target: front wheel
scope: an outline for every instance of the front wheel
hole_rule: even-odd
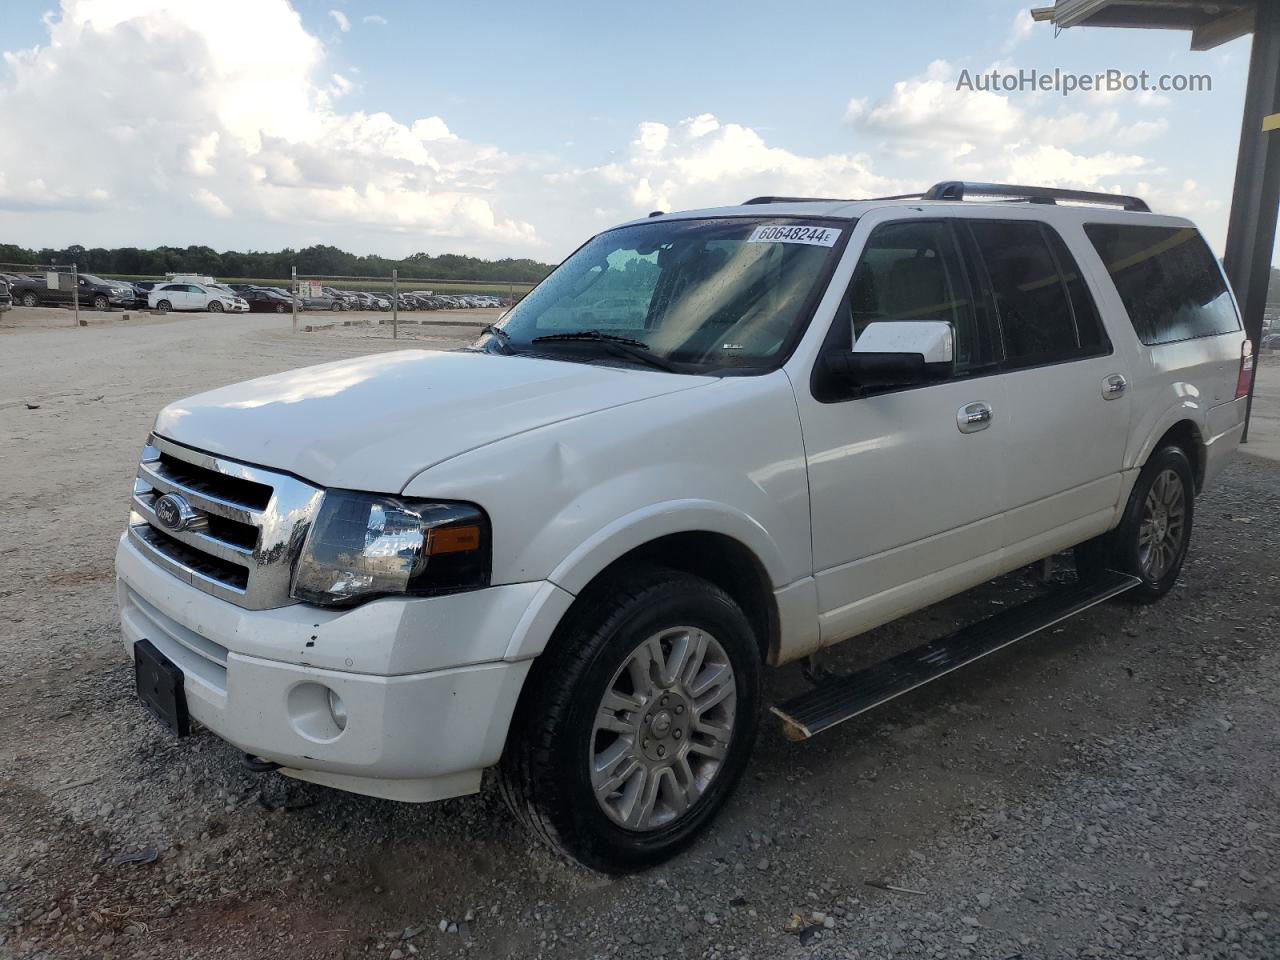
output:
[[[209,302],[208,307],[209,312],[216,313],[222,313],[224,309],[223,305],[220,301],[214,300]]]
[[[760,649],[749,622],[728,594],[701,578],[659,568],[641,568],[590,591],[533,667],[500,769],[503,796],[517,816],[547,844],[593,869],[616,874],[637,870],[665,861],[693,842],[729,797],[745,767],[756,734],[760,676]]]
[[[25,292],[22,296],[21,300],[23,307],[37,307],[39,304],[39,298],[32,292]]]
[[[1141,471],[1132,491],[1119,526],[1109,533],[1075,548],[1077,568],[1082,578],[1087,578],[1104,569],[1112,569],[1138,577],[1143,583],[1122,595],[1137,602],[1153,602],[1168,593],[1178,578],[1188,551],[1193,523],[1195,481],[1194,472],[1186,452],[1179,446],[1169,445],[1155,451]]]
[[[278,314],[282,314],[287,311],[283,304],[278,304],[275,306],[275,310]]]
[[[100,312],[105,312],[109,311],[110,304],[107,297],[99,295],[93,299],[93,309]]]

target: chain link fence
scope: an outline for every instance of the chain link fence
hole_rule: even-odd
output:
[[[513,281],[448,280],[436,278],[402,277],[393,269],[391,277],[374,277],[294,274],[290,283],[295,330],[299,329],[298,313],[329,314],[328,323],[383,323],[391,325],[393,338],[398,338],[401,324],[484,327],[526,294],[532,284]],[[312,329],[325,324],[324,319],[302,326]]]
[[[13,305],[31,308],[70,308],[76,325],[85,325],[79,315],[81,310],[116,310],[222,312],[266,312],[291,315],[294,332],[319,329],[335,323],[390,324],[393,337],[398,337],[401,324],[483,327],[524,296],[534,284],[515,280],[467,280],[401,276],[393,269],[390,277],[300,274],[292,267],[288,277],[214,277],[195,272],[170,272],[161,277],[97,275],[81,271],[77,264],[0,263],[0,278],[10,286]]]

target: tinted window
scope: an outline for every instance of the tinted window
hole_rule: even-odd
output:
[[[881,225],[869,237],[835,321],[830,345],[846,348],[850,343],[850,331],[859,336],[870,322],[904,322],[938,320],[949,322],[956,332],[956,371],[962,375],[995,361],[993,339],[976,314],[970,291],[971,287],[949,226],[940,221],[906,221]]]
[[[1076,325],[1077,334],[1082,350],[1087,353],[1107,352],[1111,347],[1091,293],[1070,250],[1055,230],[1043,224],[1043,228],[1066,286]]]
[[[1082,346],[1076,327],[1074,312],[1066,278],[1062,274],[1041,224],[1030,221],[1001,221],[971,220],[969,225],[984,259],[999,317],[1006,360],[1016,366],[1065,361],[1094,352],[1087,344]]]
[[[1149,345],[1233,332],[1240,328],[1239,320],[1216,261],[1197,229],[1187,228],[1098,223],[1086,225],[1085,230],[1111,276],[1140,340]]]

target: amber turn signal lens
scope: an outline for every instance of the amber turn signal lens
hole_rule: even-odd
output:
[[[481,548],[481,532],[479,527],[475,525],[431,529],[427,555],[474,551]]]

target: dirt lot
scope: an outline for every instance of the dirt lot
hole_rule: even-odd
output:
[[[403,806],[246,773],[233,749],[206,734],[174,743],[140,712],[117,635],[111,563],[140,446],[156,410],[169,400],[250,375],[396,347],[447,347],[472,338],[476,328],[406,325],[397,344],[383,325],[292,335],[288,316],[93,317],[79,330],[59,311],[13,311],[0,319],[0,731],[0,957],[312,958],[437,956],[594,958],[883,957],[1280,957],[1280,649],[1280,563],[1280,463],[1245,455],[1198,505],[1196,537],[1182,584],[1159,606],[1107,605],[806,744],[788,744],[768,722],[742,789],[706,840],[671,865],[642,876],[608,880],[563,863],[527,840],[491,792],[438,805]],[[836,667],[872,660],[1042,588],[1031,575],[1015,575],[870,635],[833,659]],[[1280,405],[1280,362],[1263,362],[1263,408]],[[787,667],[768,680],[772,698],[800,688],[799,671]]]

